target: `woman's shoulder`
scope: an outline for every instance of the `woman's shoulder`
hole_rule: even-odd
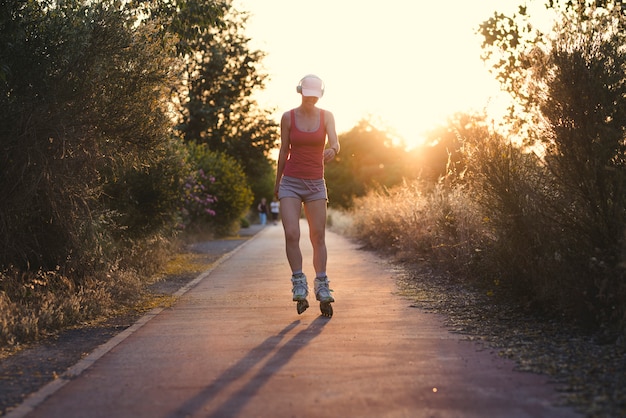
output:
[[[324,116],[325,123],[330,123],[328,122],[334,123],[334,116],[332,112],[328,110],[322,109],[320,109]]]
[[[291,123],[291,115],[295,110],[296,109],[292,109],[285,111],[282,115],[281,120],[281,124],[285,124],[290,125]]]

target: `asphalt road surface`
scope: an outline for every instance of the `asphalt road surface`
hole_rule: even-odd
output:
[[[311,307],[299,316],[291,299],[290,271],[284,254],[282,227],[270,225],[225,257],[214,269],[199,276],[189,288],[182,289],[179,301],[168,309],[157,309],[107,343],[7,415],[13,417],[319,417],[578,417],[572,409],[557,406],[558,393],[547,377],[514,371],[514,362],[499,357],[496,353],[445,329],[439,316],[410,307],[411,302],[396,294],[394,267],[340,236],[328,232],[329,276],[335,299],[333,318],[321,317],[318,304],[310,294]],[[302,245],[310,288],[314,277],[307,227],[303,222]]]

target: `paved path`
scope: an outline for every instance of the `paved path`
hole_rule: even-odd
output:
[[[44,417],[448,417],[577,417],[570,409],[552,406],[558,396],[545,377],[513,371],[514,363],[444,330],[439,317],[410,307],[410,302],[395,294],[393,269],[370,253],[364,252],[342,237],[329,233],[329,274],[336,301],[332,320],[321,316],[316,302],[299,317],[290,296],[290,274],[283,251],[282,227],[270,225],[202,277],[173,307],[145,317],[119,341],[114,341],[82,363],[90,365],[77,376],[49,386],[26,402],[13,416]],[[311,275],[311,253],[306,230],[302,231],[306,271]]]

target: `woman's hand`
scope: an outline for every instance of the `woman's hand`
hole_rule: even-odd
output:
[[[280,183],[278,182],[276,182],[274,189],[274,195],[277,199],[278,197]]]
[[[335,150],[332,148],[328,148],[324,150],[324,162],[328,162],[335,158],[336,154]]]

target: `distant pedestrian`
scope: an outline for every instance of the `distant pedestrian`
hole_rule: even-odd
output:
[[[266,225],[267,221],[267,214],[268,210],[267,206],[267,202],[266,198],[262,198],[260,202],[257,207],[257,209],[261,225]]]
[[[280,209],[280,203],[277,197],[275,196],[270,204],[270,210],[272,217],[273,224],[276,225],[278,220]]]
[[[316,75],[308,75],[300,80],[296,90],[301,94],[301,105],[284,113],[281,119],[281,144],[278,158],[275,194],[280,200],[281,216],[285,234],[287,258],[292,271],[292,283],[293,301],[297,302],[298,315],[308,308],[308,285],[303,270],[302,254],[299,243],[300,237],[300,216],[303,204],[310,231],[309,235],[313,249],[313,265],[315,270],[314,291],[316,298],[320,303],[320,310],[324,316],[332,317],[333,311],[330,303],[335,301],[330,292],[328,278],[326,274],[327,256],[325,233],[327,210],[327,192],[324,176],[324,163],[333,159],[339,152],[340,146],[336,132],[334,116],[331,112],[315,106],[324,93],[324,82]]]

